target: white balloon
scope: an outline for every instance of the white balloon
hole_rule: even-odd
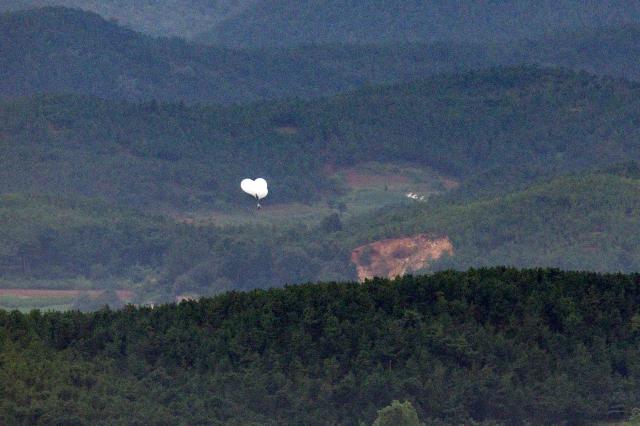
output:
[[[255,198],[259,200],[265,198],[268,194],[268,189],[266,180],[259,178],[255,180],[249,179],[245,179],[241,181],[241,187],[243,191]]]
[[[255,197],[257,195],[256,194],[254,190],[254,181],[250,179],[245,179],[241,181],[241,189],[246,193],[250,195]]]
[[[255,186],[256,192],[258,199],[262,199],[266,197],[268,194],[268,189],[266,180],[262,178],[259,178],[255,180]]]

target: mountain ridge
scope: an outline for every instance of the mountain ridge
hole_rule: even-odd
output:
[[[640,27],[607,28],[549,36],[539,41],[515,41],[509,44],[456,43],[414,44],[394,44],[363,46],[334,44],[277,49],[236,49],[200,46],[177,39],[155,38],[137,33],[101,18],[97,14],[71,9],[50,7],[42,9],[0,15],[0,53],[6,60],[0,71],[0,98],[67,92],[128,101],[152,100],[191,103],[239,103],[288,98],[316,98],[352,90],[368,85],[400,83],[423,79],[442,73],[460,72],[500,65],[539,64],[557,66],[632,79],[640,79],[640,65],[625,58],[640,42]]]
[[[558,1],[543,0],[533,3],[519,0],[466,2],[446,0],[404,0],[364,2],[354,2],[347,0],[336,0],[328,2],[316,2],[312,0],[269,0],[248,9],[218,24],[210,33],[199,36],[197,40],[236,46],[281,46],[310,43],[342,42],[359,43],[457,41],[510,42],[517,39],[538,37],[550,32],[629,23],[640,23],[640,7],[636,2],[627,0],[587,1],[564,0]]]
[[[143,2],[135,2],[124,0],[4,0],[4,4],[0,6],[0,11],[17,11],[49,6],[60,6],[80,9],[100,14],[104,19],[120,22],[131,29],[155,36],[173,36],[188,38],[195,36],[199,33],[205,31],[223,20],[236,14],[253,4],[256,0],[166,0],[153,2],[153,8]]]

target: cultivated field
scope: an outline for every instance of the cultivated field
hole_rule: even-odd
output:
[[[34,309],[47,310],[67,310],[72,309],[76,300],[81,297],[97,298],[103,294],[105,290],[88,290],[68,289],[62,290],[40,289],[28,289],[0,288],[0,309],[27,311]],[[133,291],[129,290],[116,290],[116,294],[119,300],[126,303],[132,301],[135,295]]]

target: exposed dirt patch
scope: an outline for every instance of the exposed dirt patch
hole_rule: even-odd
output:
[[[456,180],[451,178],[443,177],[441,180],[443,187],[447,190],[452,190],[457,188],[460,186],[460,182]]]
[[[284,135],[290,136],[295,135],[299,132],[298,128],[291,126],[280,126],[282,127],[277,127],[274,129],[277,134]]]
[[[454,252],[452,243],[447,236],[436,238],[423,234],[411,237],[382,240],[356,248],[351,255],[351,261],[356,265],[359,281],[375,277],[386,277],[391,278],[409,273],[428,267],[430,263],[441,258],[445,254],[452,256]]]
[[[99,296],[106,290],[73,290],[75,289],[63,290],[35,289],[4,289],[0,288],[0,296],[10,296],[27,298],[32,297],[65,298],[63,297],[76,297],[82,295],[87,295],[94,298]],[[116,293],[120,301],[127,302],[132,301],[135,295],[133,291],[129,290],[116,290]]]
[[[352,168],[353,169],[347,169],[344,174],[347,185],[352,188],[358,188],[387,185],[391,187],[393,186],[404,185],[410,182],[410,179],[406,176],[400,174],[384,173],[376,174],[363,172]]]

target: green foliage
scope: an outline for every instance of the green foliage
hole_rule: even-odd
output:
[[[169,220],[111,207],[99,201],[53,197],[14,195],[0,197],[1,263],[5,287],[134,288],[143,299],[161,300],[178,295],[208,295],[234,289],[244,290],[323,280],[347,280],[355,278],[354,265],[350,263],[351,251],[359,245],[384,238],[423,233],[449,236],[455,253],[431,265],[431,269],[465,268],[506,264],[521,267],[548,265],[574,270],[633,271],[640,269],[640,252],[636,243],[640,230],[635,214],[640,208],[640,182],[635,176],[637,165],[628,163],[610,167],[603,171],[587,172],[547,180],[524,190],[471,200],[450,200],[446,197],[396,208],[386,207],[372,214],[345,219],[333,212],[318,223],[307,225],[215,227],[177,224]],[[105,302],[78,301],[84,309],[103,306]]]
[[[164,253],[178,231],[178,227],[170,221],[159,217],[147,217],[128,210],[115,208],[101,201],[76,198],[11,194],[0,196],[0,270],[3,276],[23,276],[50,280],[83,276],[99,281],[107,281],[114,276],[133,275],[140,266],[155,268],[160,266]]]
[[[124,303],[120,301],[114,289],[107,289],[100,295],[96,297],[92,297],[88,295],[81,295],[74,300],[71,309],[83,311],[96,311],[108,307],[112,309],[119,309],[123,307]]]
[[[416,411],[410,401],[405,401],[404,403],[394,400],[390,405],[378,411],[378,416],[372,426],[421,426]]]
[[[92,288],[105,289],[130,288],[148,297],[165,299],[180,294],[212,294],[233,289],[248,289],[324,279],[350,279],[354,277],[353,267],[349,263],[348,248],[338,243],[332,235],[326,235],[328,226],[336,232],[341,222],[333,217],[316,229],[301,225],[278,228],[266,227],[202,227],[178,224],[165,218],[145,215],[138,212],[114,207],[98,200],[12,194],[0,197],[0,275],[4,278],[0,287],[27,288]],[[122,306],[108,291],[100,298],[84,297],[74,302],[74,307],[84,310],[97,309],[107,304],[112,307]],[[33,307],[58,304],[49,298],[49,303],[33,299]],[[4,305],[0,299],[0,306],[19,307],[13,300]]]
[[[624,422],[623,425],[628,426],[636,426],[640,425],[640,409],[634,407],[631,411],[631,415],[628,421]]]
[[[634,275],[565,272],[549,269],[521,270],[497,268],[459,272],[447,271],[428,276],[343,284],[310,284],[245,293],[231,292],[214,298],[152,308],[127,307],[120,311],[102,310],[92,313],[21,313],[0,311],[0,420],[3,424],[50,423],[57,419],[75,419],[84,423],[162,423],[303,424],[314,423],[343,424],[374,423],[379,409],[394,400],[411,401],[419,418],[429,424],[514,423],[521,424],[594,423],[627,419],[640,404],[640,334],[632,327],[632,318],[640,314],[640,276]]]

